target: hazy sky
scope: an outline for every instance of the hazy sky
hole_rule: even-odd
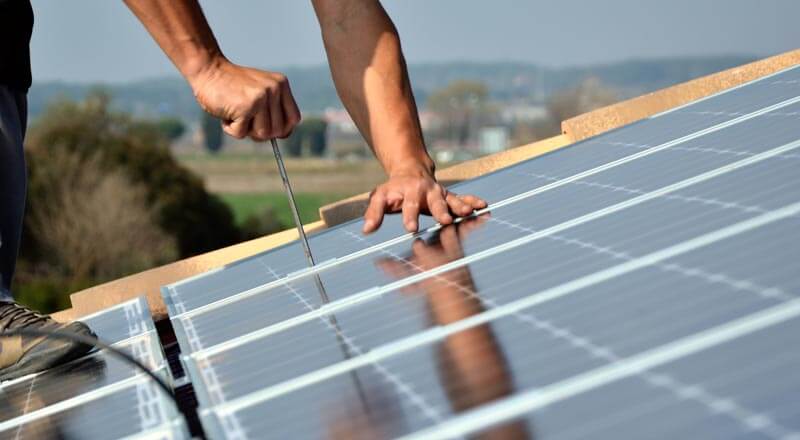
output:
[[[599,63],[631,58],[738,53],[768,55],[800,47],[800,0],[396,0],[385,0],[384,4],[399,28],[409,62],[462,60],[473,61],[513,60],[547,64],[553,66]],[[33,0],[36,18],[32,47],[34,77],[39,80],[120,81],[175,74],[175,70],[120,0]],[[321,64],[325,58],[310,0],[206,0],[201,2],[225,54],[236,62],[263,67]]]

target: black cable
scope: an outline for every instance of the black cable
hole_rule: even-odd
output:
[[[150,377],[173,402],[175,406],[183,417],[188,426],[190,418],[179,403],[170,386],[138,360],[129,354],[96,339],[79,334],[56,331],[30,329],[16,329],[0,333],[0,337],[23,336],[41,337],[75,341],[81,344],[95,347],[107,351],[120,359],[133,365]]]

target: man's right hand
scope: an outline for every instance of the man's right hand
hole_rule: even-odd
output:
[[[291,92],[287,78],[279,73],[260,70],[236,65],[224,59],[218,59],[187,78],[200,105],[207,112],[221,119],[224,130],[227,134],[239,139],[249,137],[257,141],[288,137],[301,119],[299,110]]]

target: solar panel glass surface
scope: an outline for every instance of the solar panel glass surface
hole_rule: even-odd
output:
[[[0,438],[118,438],[158,428],[182,438],[185,431],[181,423],[172,426],[176,416],[172,401],[165,398],[152,382],[131,365],[104,351],[96,351],[82,358],[37,374],[0,384]],[[171,377],[146,302],[142,296],[100,312],[81,318],[105,342],[130,354],[169,383]]]
[[[714,353],[761,332],[783,331],[800,313],[795,261],[800,261],[800,172],[800,92],[796,86],[800,70],[795,68],[460,185],[457,189],[484,195],[492,202],[488,215],[441,229],[436,226],[412,239],[390,223],[379,236],[361,237],[357,221],[318,235],[311,242],[316,254],[336,259],[308,272],[286,247],[165,289],[189,372],[197,388],[208,432],[222,436],[376,437],[418,433],[440,439],[443,434],[465,435],[489,429],[515,436],[545,433],[554,437],[596,433],[625,427],[625,411],[643,411],[634,398],[648,396],[674,410],[670,428],[656,423],[653,432],[697,432],[749,434],[773,422],[787,435],[796,435],[800,427],[787,416],[787,393],[763,393],[773,406],[750,400],[737,412],[720,403],[723,414],[697,411],[715,376],[700,367],[714,360]],[[599,418],[561,427],[560,405],[588,405]],[[722,403],[760,392],[742,381],[712,395]],[[761,369],[759,359],[743,357],[729,372],[736,377]],[[791,390],[796,378],[786,378],[794,359],[774,372]],[[608,418],[596,392],[615,392]],[[666,371],[678,364],[709,374],[701,377]],[[322,301],[315,278],[320,279],[331,302]],[[638,362],[649,363],[650,369],[631,369]]]
[[[506,171],[531,168],[544,174],[552,173],[563,176],[571,176],[631,155],[632,151],[630,145],[657,147],[748,116],[796,97],[796,81],[800,75],[799,69],[791,69],[778,75],[769,77],[698,102],[599,136],[547,155],[456,186],[453,190],[479,193],[491,203],[497,203],[531,189],[530,183],[522,181]],[[260,255],[246,259],[220,270],[174,284],[165,289],[165,296],[171,308],[170,315],[175,315],[259,286],[306,267],[305,259],[298,244],[293,243]],[[360,222],[353,222],[310,237],[311,245],[319,262],[342,257],[404,235],[398,218],[390,217],[384,227],[364,241],[354,241],[351,235],[360,233]],[[433,222],[427,217],[421,224],[422,228],[432,226]]]

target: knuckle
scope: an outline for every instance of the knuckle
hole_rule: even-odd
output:
[[[266,88],[266,92],[269,96],[270,99],[274,99],[280,96],[281,94],[281,87],[280,83],[272,83]]]
[[[254,89],[251,93],[250,99],[253,101],[261,101],[267,98],[267,90],[264,88],[257,88],[259,89]]]

